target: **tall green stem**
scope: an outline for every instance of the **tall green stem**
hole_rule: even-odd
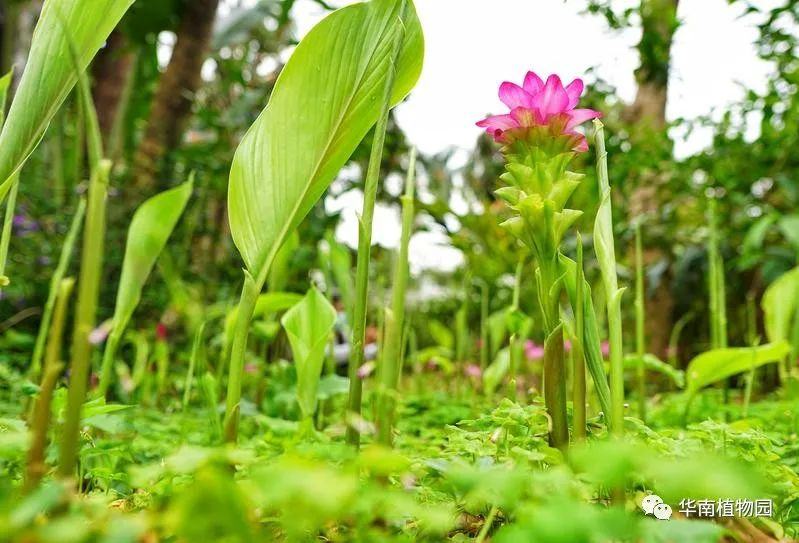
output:
[[[362,383],[358,375],[358,369],[363,365],[365,357],[364,352],[369,279],[369,269],[371,252],[372,226],[377,188],[390,109],[391,98],[396,74],[395,69],[405,34],[404,23],[407,12],[407,0],[402,0],[400,15],[402,24],[393,44],[391,65],[388,70],[383,98],[382,112],[375,126],[374,137],[365,181],[363,206],[359,224],[359,238],[356,271],[356,296],[353,317],[350,361],[348,370],[350,382],[348,405],[350,415],[360,416],[362,400]],[[348,425],[347,434],[347,441],[356,447],[360,445],[360,434],[354,425]]]
[[[621,300],[623,289],[619,289],[618,284],[612,217],[611,192],[608,175],[607,156],[604,135],[604,125],[596,118],[594,123],[597,154],[597,174],[599,185],[601,203],[596,217],[594,235],[595,249],[600,266],[606,298],[610,351],[610,388],[611,398],[610,431],[617,436],[623,434],[624,416],[624,378]]]
[[[245,279],[237,312],[231,350],[226,401],[226,408],[224,424],[224,441],[235,443],[237,439],[240,414],[240,403],[242,383],[242,377],[244,365],[249,327],[255,307],[261,289],[249,273],[245,271]]]
[[[29,491],[36,487],[46,470],[45,459],[45,453],[53,393],[63,365],[59,359],[62,345],[63,333],[66,317],[67,302],[74,286],[74,279],[68,278],[62,280],[59,285],[53,323],[48,339],[44,370],[39,394],[34,407],[33,419],[31,424],[32,432],[32,439],[28,454],[25,488]]]
[[[488,367],[489,359],[489,337],[488,328],[489,306],[489,287],[483,280],[480,283],[481,302],[480,319],[480,366],[483,371]]]
[[[19,185],[18,175],[15,173],[16,178],[11,187],[6,204],[2,233],[0,236],[0,290],[9,283],[9,279],[5,274],[8,253],[13,230],[13,221]]]
[[[575,303],[574,309],[575,319],[575,340],[572,352],[573,360],[573,433],[576,441],[586,440],[586,423],[587,419],[586,408],[586,369],[584,342],[585,321],[584,298],[584,265],[583,244],[581,234],[577,232],[576,240],[577,244],[576,264]]]
[[[381,393],[378,399],[378,437],[381,443],[391,446],[396,407],[395,403],[402,369],[402,340],[405,318],[405,300],[409,273],[408,264],[409,243],[412,231],[415,214],[414,205],[414,196],[416,151],[413,147],[411,151],[404,195],[401,199],[402,203],[402,224],[399,250],[395,264],[391,312],[385,323],[385,340],[380,370],[381,384]]]
[[[551,420],[550,444],[562,450],[568,447],[569,436],[566,403],[566,374],[564,360],[563,327],[560,321],[559,306],[561,283],[558,279],[557,255],[553,255],[549,258],[541,258],[537,272],[539,291],[539,299],[542,306],[546,336],[544,347],[543,387],[545,404]]]
[[[636,336],[637,368],[638,399],[639,405],[639,415],[642,421],[646,421],[646,379],[644,362],[645,350],[645,305],[644,278],[641,231],[640,223],[636,223],[635,228],[635,259],[636,273],[635,296]]]
[[[82,197],[79,202],[63,244],[57,265],[51,279],[47,299],[45,303],[39,328],[33,351],[30,368],[30,375],[31,379],[37,379],[40,372],[45,343],[50,326],[53,310],[61,281],[63,279],[72,256],[76,242],[82,228],[86,207],[86,200]]]
[[[521,354],[521,350],[520,339],[515,332],[510,336],[509,347],[510,364],[509,373],[509,383],[511,398],[515,401],[518,396],[517,375],[520,364]],[[516,267],[512,303],[512,310],[519,310],[521,285],[522,275],[524,263],[524,257],[520,257]]]
[[[92,351],[89,335],[95,325],[103,260],[107,189],[111,165],[109,161],[103,159],[92,173],[89,188],[88,206],[83,240],[77,303],[72,345],[71,363],[65,422],[63,428],[60,456],[59,473],[62,477],[70,477],[74,471],[78,455],[80,422],[81,409],[86,396],[87,384]]]

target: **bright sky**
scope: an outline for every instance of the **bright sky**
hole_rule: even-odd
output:
[[[632,100],[635,93],[633,72],[639,62],[634,48],[641,34],[635,31],[609,32],[603,17],[581,14],[585,0],[415,0],[426,38],[426,57],[423,75],[408,101],[397,108],[398,119],[409,138],[422,152],[431,153],[455,146],[467,153],[480,133],[473,123],[490,112],[502,112],[496,89],[503,80],[520,81],[529,68],[541,74],[556,72],[566,79],[583,76],[594,66],[600,76],[616,87],[622,100]],[[668,112],[669,119],[694,118],[715,111],[718,118],[727,106],[742,99],[745,88],[765,89],[770,66],[758,59],[752,42],[758,37],[752,19],[740,18],[742,8],[728,6],[726,0],[681,0],[679,10],[682,25],[675,36]],[[459,261],[453,251],[435,247],[444,236],[425,233],[415,235],[411,248],[413,268],[450,268]],[[345,209],[338,235],[353,247],[357,238],[356,210],[360,211],[362,196],[351,194],[328,204],[330,209]],[[397,211],[382,208],[376,212],[375,242],[385,246],[396,246],[399,236]],[[324,15],[320,7],[309,0],[299,0],[295,8],[301,37]],[[675,141],[678,155],[689,154],[711,143],[710,133],[698,131],[687,141]],[[636,5],[636,0],[616,0],[619,7]],[[333,3],[340,6],[354,2],[342,0]],[[762,0],[760,4],[773,4],[776,0]]]

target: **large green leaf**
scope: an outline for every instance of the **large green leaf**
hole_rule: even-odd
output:
[[[700,354],[691,361],[686,370],[687,393],[694,394],[704,387],[724,380],[731,376],[771,363],[780,361],[790,350],[789,344],[785,340],[754,347],[747,347],[716,349]]]
[[[301,42],[279,76],[268,105],[248,131],[236,152],[231,169],[228,199],[231,233],[249,271],[256,279],[256,285],[262,285],[276,254],[285,238],[303,219],[379,117],[394,44],[400,32],[405,31],[404,41],[396,67],[396,75],[391,102],[396,104],[410,92],[421,72],[423,52],[422,30],[411,1],[404,25],[400,18],[401,2],[394,0],[373,0],[336,11],[319,23]]]
[[[297,395],[300,408],[305,419],[314,415],[317,401],[317,389],[322,370],[326,350],[336,319],[336,311],[323,295],[313,286],[299,303],[286,312],[281,321],[286,332],[293,352],[297,375]]]
[[[193,187],[193,179],[183,184],[161,193],[147,200],[136,210],[130,223],[114,313],[114,328],[124,328],[139,302],[143,286],[181,215],[191,195]]]
[[[790,336],[791,324],[796,313],[797,304],[799,304],[799,266],[779,277],[766,289],[761,303],[765,316],[765,328],[770,341],[775,342],[788,339]]]
[[[0,201],[4,198],[10,188],[12,175],[19,170],[41,139],[49,123],[77,81],[77,75],[70,50],[70,40],[74,47],[80,72],[85,69],[134,0],[46,0],[35,30],[27,63],[0,137]]]

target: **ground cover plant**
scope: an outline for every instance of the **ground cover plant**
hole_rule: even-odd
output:
[[[716,134],[711,148],[677,160],[665,114],[671,41],[680,24],[676,1],[650,0],[621,12],[615,2],[585,2],[583,17],[602,17],[613,30],[641,25],[637,102],[625,107],[600,77],[562,77],[519,65],[516,82],[498,81],[496,112],[468,120],[480,137],[464,166],[454,169],[449,156],[420,153],[402,131],[393,110],[413,92],[424,70],[426,39],[422,5],[411,0],[368,0],[337,9],[315,0],[325,16],[298,41],[293,34],[294,0],[251,2],[115,0],[3,1],[1,103],[9,102],[0,133],[0,201],[4,205],[0,264],[0,540],[12,542],[301,541],[648,542],[795,541],[799,536],[799,220],[795,179],[797,3],[769,9],[743,2],[748,16],[759,16],[759,53],[776,67],[775,83],[761,96],[752,90],[738,109],[761,114],[760,134],[752,142],[730,116],[703,120]],[[455,269],[412,270],[415,235],[438,228],[464,259]],[[326,206],[334,194],[354,190],[362,194],[352,249],[336,234],[343,217]],[[381,207],[397,209],[396,250],[375,246]],[[9,70],[14,50],[28,53],[23,71]],[[168,61],[160,60],[167,34],[175,35]]]

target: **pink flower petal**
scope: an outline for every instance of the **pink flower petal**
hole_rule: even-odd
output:
[[[490,116],[475,124],[479,127],[485,128],[487,133],[493,137],[498,141],[501,139],[503,132],[510,129],[519,127],[519,123],[509,114],[501,115]]]
[[[582,94],[584,89],[584,85],[582,80],[578,78],[572,81],[565,89],[569,99],[568,105],[568,109],[572,109],[576,107]]]
[[[571,130],[575,127],[589,120],[601,117],[601,113],[590,109],[575,109],[568,112],[569,120],[566,126],[566,131]]]
[[[513,109],[519,107],[531,107],[533,96],[527,92],[522,87],[510,82],[503,82],[500,87],[499,92],[499,97],[502,102],[512,110]]]
[[[568,97],[560,79],[557,75],[554,74],[549,76],[543,90],[539,94],[534,97],[533,106],[538,108],[545,117],[561,113],[566,112],[569,101]]]
[[[587,141],[585,137],[585,136],[580,135],[579,138],[579,143],[574,147],[574,151],[579,152],[587,152],[589,148]]]
[[[534,95],[540,92],[544,86],[543,80],[533,71],[529,71],[526,75],[523,86],[525,91],[532,95]]]

